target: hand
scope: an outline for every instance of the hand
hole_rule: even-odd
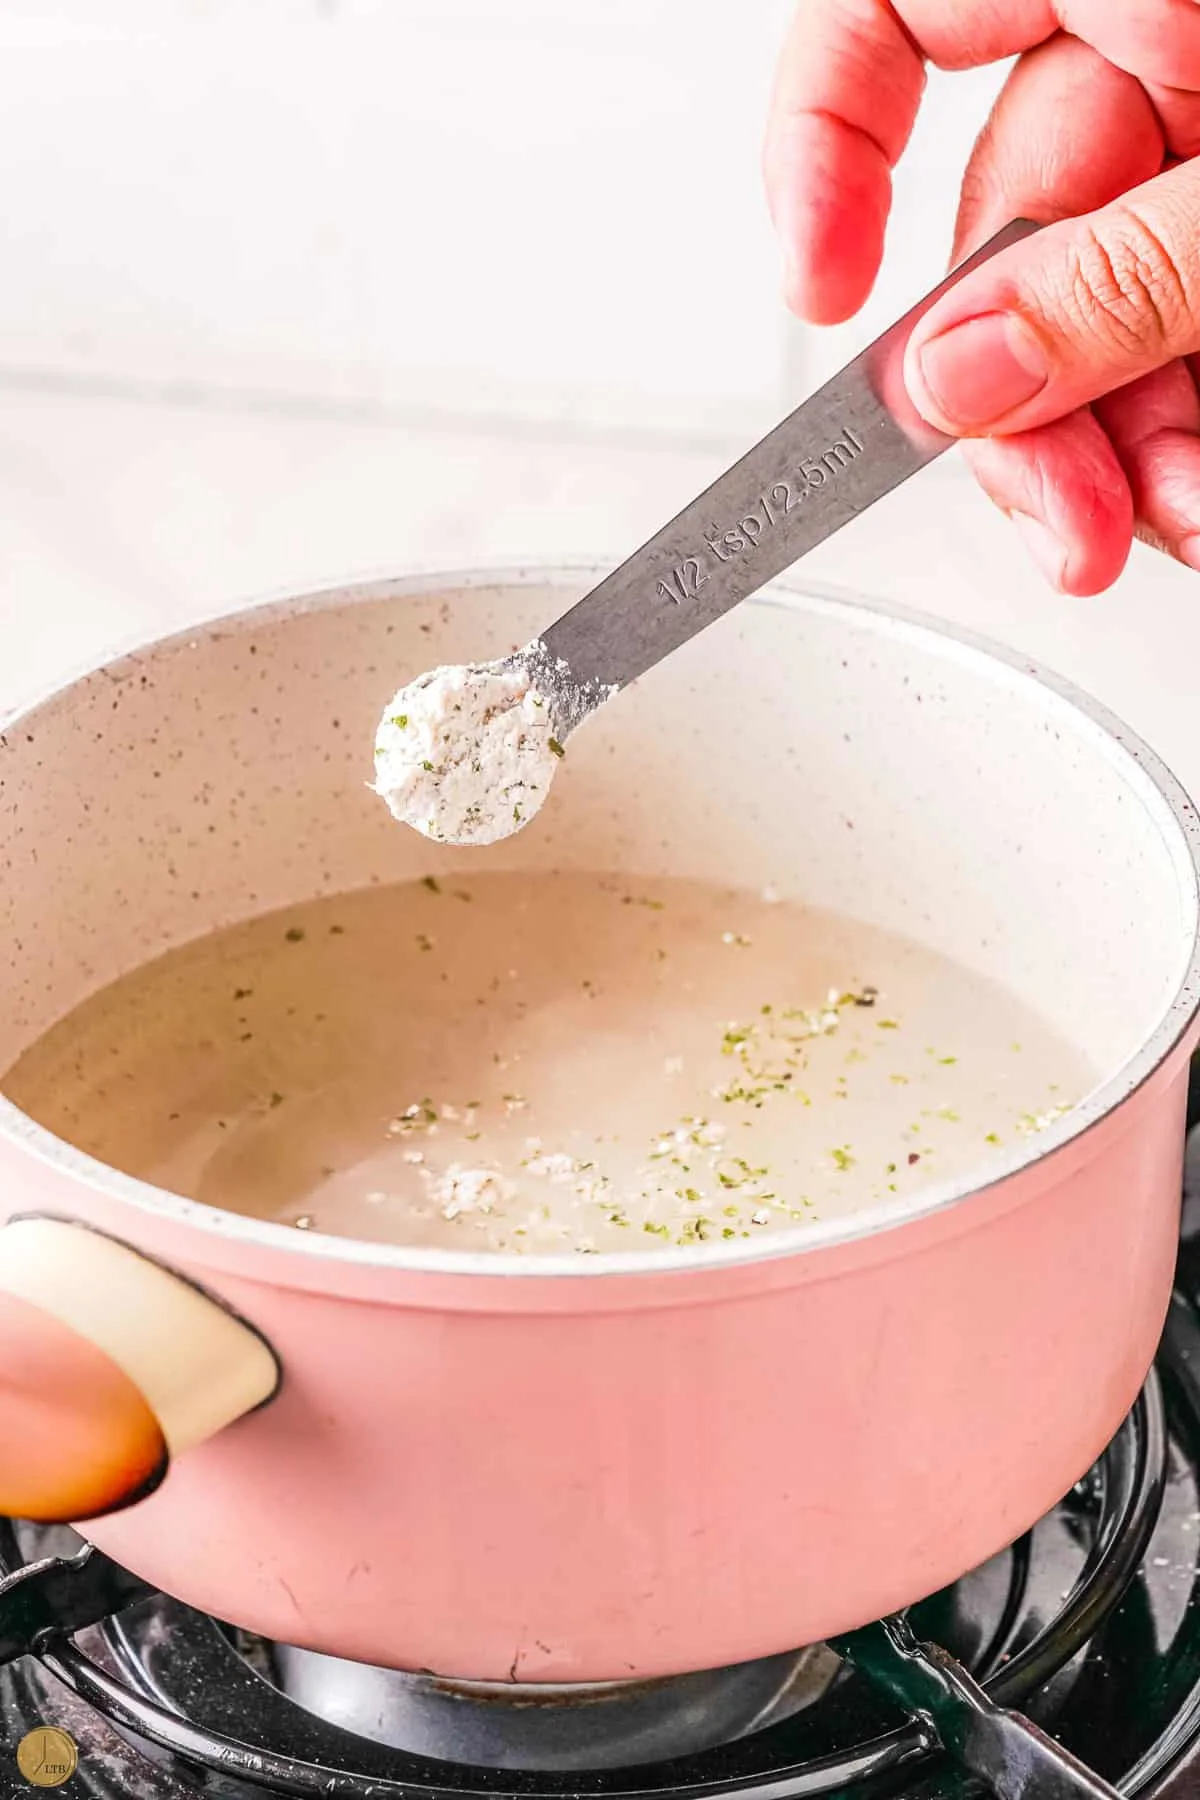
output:
[[[769,200],[784,247],[788,304],[812,323],[849,318],[868,296],[880,264],[894,168],[918,114],[926,61],[953,70],[1020,54],[966,170],[956,232],[955,261],[1017,215],[1054,223],[967,278],[930,311],[912,337],[905,372],[912,399],[932,423],[971,442],[966,451],[984,490],[1019,524],[1044,575],[1062,592],[1098,593],[1118,577],[1136,535],[1200,570],[1200,162],[1185,161],[1200,151],[1200,4],[1189,0],[799,0],[779,69],[764,158]]]

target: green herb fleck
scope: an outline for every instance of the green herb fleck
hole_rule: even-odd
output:
[[[391,717],[388,722],[393,726],[399,729],[406,729],[409,722],[409,718],[407,714],[398,714]]]
[[[565,749],[559,741],[552,736],[548,741],[549,747],[552,753],[560,759],[565,758]]]

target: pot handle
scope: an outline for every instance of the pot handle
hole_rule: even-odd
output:
[[[1122,1800],[1118,1792],[1023,1715],[998,1707],[953,1657],[936,1645],[919,1643],[905,1619],[893,1617],[833,1641],[832,1647],[907,1711],[919,1716],[937,1745],[1000,1800]]]
[[[75,1523],[128,1506],[150,1494],[164,1479],[172,1459],[269,1401],[279,1388],[280,1370],[275,1354],[258,1333],[190,1283],[122,1243],[86,1226],[44,1217],[21,1217],[0,1228],[0,1514],[45,1523]]]

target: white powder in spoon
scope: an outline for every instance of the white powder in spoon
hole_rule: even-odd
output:
[[[419,677],[396,694],[385,711],[375,738],[375,788],[395,818],[436,841],[464,845],[489,845],[519,830],[543,805],[563,750],[555,738],[547,699],[534,690],[529,672],[513,662],[441,667]]]

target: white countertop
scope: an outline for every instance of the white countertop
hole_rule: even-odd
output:
[[[720,471],[724,453],[655,449],[618,439],[553,440],[528,431],[466,431],[447,425],[169,404],[0,384],[0,701],[5,707],[105,650],[267,591],[309,587],[361,573],[398,572],[421,560],[454,558],[468,565],[533,557],[602,560],[627,552]],[[1096,601],[1064,600],[1041,587],[1008,525],[976,494],[961,467],[946,462],[914,482],[808,560],[813,576],[900,600],[1004,641],[1052,665],[1103,700],[1149,740],[1194,793],[1200,791],[1200,577],[1139,549],[1120,587]]]

